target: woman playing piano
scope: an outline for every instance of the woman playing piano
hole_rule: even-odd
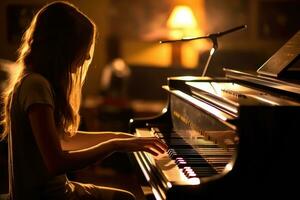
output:
[[[2,122],[4,127],[2,139],[7,138],[9,149],[9,179],[10,197],[15,200],[24,199],[57,199],[108,199],[107,196],[111,196],[115,199],[134,199],[134,195],[127,191],[70,181],[66,177],[65,173],[71,170],[76,170],[103,159],[112,153],[118,151],[145,151],[155,155],[165,152],[166,146],[158,138],[143,138],[124,133],[114,132],[86,132],[78,131],[80,99],[81,90],[88,67],[92,59],[95,41],[95,25],[88,17],[72,4],[64,2],[54,2],[43,7],[35,16],[24,35],[19,51],[18,62],[19,66],[11,78],[9,86],[4,94],[4,105],[5,109]]]

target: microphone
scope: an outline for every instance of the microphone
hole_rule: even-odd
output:
[[[180,42],[196,40],[201,39],[210,39],[215,40],[217,38],[230,33],[237,31],[241,29],[243,29],[247,28],[247,25],[240,25],[242,26],[238,26],[222,32],[213,33],[206,36],[194,37],[185,38],[174,40],[165,40],[158,42],[161,43],[167,43]]]

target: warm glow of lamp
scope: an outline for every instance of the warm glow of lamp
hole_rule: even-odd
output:
[[[177,5],[173,10],[167,22],[167,26],[171,28],[197,28],[197,22],[193,13],[193,12],[190,7],[181,5]]]
[[[189,6],[183,5],[177,5],[172,11],[167,21],[167,26],[169,29],[169,37],[172,39],[180,39],[186,37],[198,35],[197,32],[199,28],[198,29],[198,24],[196,19],[192,10]],[[171,56],[172,61],[171,62],[173,66],[182,66],[185,59],[187,59],[192,60],[186,56],[184,56],[184,52],[182,52],[182,46],[181,42],[177,42],[179,43],[173,43],[171,44],[172,50]]]
[[[185,37],[192,33],[193,35],[193,30],[197,29],[198,26],[197,21],[195,17],[191,8],[187,6],[181,5],[177,5],[173,10],[167,22],[167,27],[171,29],[171,36],[174,37]]]

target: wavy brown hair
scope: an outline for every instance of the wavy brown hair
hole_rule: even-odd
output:
[[[32,72],[40,74],[48,80],[54,92],[54,100],[55,106],[54,115],[57,128],[71,135],[75,134],[80,122],[79,111],[82,85],[91,59],[87,59],[87,55],[92,56],[95,41],[96,27],[94,23],[84,14],[80,10],[70,3],[61,1],[56,1],[45,6],[35,15],[29,27],[24,34],[22,40],[19,50],[19,56],[17,61],[18,67],[10,78],[8,86],[3,94],[4,112],[3,111],[2,124],[5,130],[2,134],[2,139],[6,137],[10,129],[10,104],[11,98],[15,85],[22,80],[25,75]]]

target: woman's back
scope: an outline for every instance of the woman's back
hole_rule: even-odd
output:
[[[32,73],[25,76],[16,86],[13,94],[11,110],[11,132],[8,139],[9,143],[9,171],[10,175],[9,182],[11,192],[14,196],[14,199],[41,199],[40,195],[47,193],[47,189],[53,193],[56,190],[64,189],[66,179],[65,175],[58,176],[53,178],[50,178],[35,140],[32,132],[29,120],[27,116],[27,111],[30,106],[37,103],[44,104],[54,107],[52,90],[47,80],[40,75]]]

